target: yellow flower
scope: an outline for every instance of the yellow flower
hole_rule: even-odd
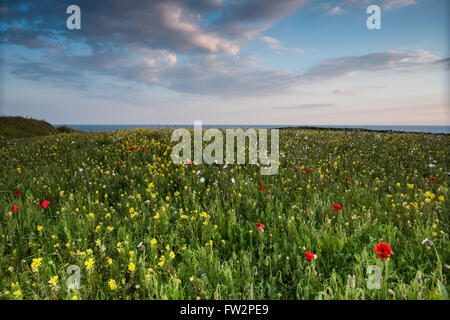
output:
[[[171,251],[170,254],[170,258],[173,259],[175,258],[175,255],[173,251]]]
[[[114,262],[113,261],[110,257],[108,260],[108,264],[110,265]]]
[[[92,271],[95,262],[93,258],[89,258],[85,263],[86,269],[90,271],[91,269]]]
[[[37,258],[33,259],[31,266],[33,272],[37,272],[41,264],[42,260],[42,258]]]
[[[136,268],[134,263],[130,263],[128,267],[128,270],[132,272],[133,272],[137,269]]]
[[[21,291],[22,290],[17,290],[13,292],[13,295],[16,296],[20,296],[22,294]]]
[[[117,289],[117,285],[115,280],[114,279],[110,279],[108,282],[108,284],[111,290],[115,290]]]
[[[74,296],[72,296],[71,300],[78,300],[78,298],[75,294]]]
[[[151,245],[155,245],[157,242],[157,241],[154,237],[150,242]]]
[[[57,275],[52,277],[51,277],[49,281],[48,282],[51,286],[56,287],[58,283],[58,277]]]
[[[37,226],[37,231],[39,231],[43,230],[43,226]]]

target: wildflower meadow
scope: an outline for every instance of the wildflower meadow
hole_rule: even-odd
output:
[[[66,133],[26,139],[0,141],[0,299],[253,299],[448,299],[449,249],[449,207],[450,135],[339,130],[280,129],[278,174],[261,176],[259,164],[173,164],[170,153],[177,142],[171,141],[171,130],[134,129],[136,130],[96,133]]]

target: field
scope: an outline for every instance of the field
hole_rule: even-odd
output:
[[[175,165],[171,163],[171,130],[137,130],[105,133],[65,133],[30,139],[7,140],[0,143],[0,299],[398,299],[448,299],[449,249],[449,194],[450,135],[288,129],[280,131],[280,170],[275,176],[262,176],[257,165]],[[387,243],[393,252],[379,253],[373,251],[378,243]],[[80,287],[69,290],[66,281],[80,276]]]

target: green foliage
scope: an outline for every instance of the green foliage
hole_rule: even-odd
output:
[[[28,140],[12,140],[0,146],[0,248],[0,298],[9,299],[241,299],[448,299],[449,226],[448,183],[450,135],[287,129],[280,131],[280,168],[277,175],[261,177],[259,165],[173,165],[170,152],[176,143],[170,141],[171,130],[138,130],[104,133],[69,133]],[[70,275],[66,271],[71,264],[81,268],[81,289],[69,292],[65,282]],[[380,290],[367,288],[368,267],[372,265],[378,266],[382,273]],[[389,260],[378,259],[373,246],[387,241],[394,253]],[[307,261],[305,251],[316,253],[317,259]],[[342,212],[332,211],[334,202],[343,206]],[[51,201],[48,208],[40,209],[42,200]],[[256,230],[257,222],[266,225],[265,230]],[[13,194],[18,188],[23,192],[17,196]],[[421,244],[426,237],[432,244]],[[261,184],[266,186],[265,191],[258,191]],[[10,210],[16,204],[19,211]]]
[[[42,120],[38,120],[29,118],[17,117],[0,117],[0,140],[4,140],[8,139],[41,136],[57,132],[56,129],[50,124]]]

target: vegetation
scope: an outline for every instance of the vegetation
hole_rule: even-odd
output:
[[[21,138],[30,137],[41,136],[56,132],[56,129],[50,124],[42,120],[38,120],[29,118],[17,117],[0,117],[0,140],[15,138]]]
[[[5,299],[447,299],[449,261],[450,257],[448,228],[449,222],[448,183],[450,135],[288,129],[280,131],[280,168],[277,175],[261,176],[257,165],[174,165],[171,161],[171,130],[138,130],[104,133],[68,133],[27,140],[9,140],[0,145],[0,296]],[[80,270],[81,287],[70,291],[66,281],[75,277],[68,270]],[[379,287],[367,286],[374,276],[380,280]]]

